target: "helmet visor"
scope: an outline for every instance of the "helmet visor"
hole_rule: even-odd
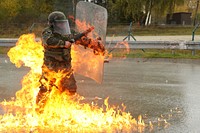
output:
[[[72,34],[71,33],[68,20],[56,20],[55,23],[54,28],[54,32],[64,35],[68,34]]]

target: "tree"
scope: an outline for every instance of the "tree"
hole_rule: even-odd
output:
[[[49,12],[53,11],[54,7],[53,8],[54,2],[56,0],[1,0],[0,3],[0,19],[1,23],[15,22],[16,23],[30,23],[39,18],[41,14],[49,14]]]
[[[175,8],[177,5],[181,5],[184,4],[184,0],[147,0],[143,0],[144,2],[146,1],[145,6],[145,12],[148,13],[149,16],[148,15],[147,18],[151,18],[149,17],[151,14],[152,16],[152,11],[154,11],[157,17],[167,13],[172,14],[174,12]],[[148,20],[149,22],[149,19]]]
[[[21,4],[20,6],[19,0],[1,0],[0,3],[0,21],[3,22],[7,22],[11,20],[12,20],[12,18],[16,17],[19,13],[21,9]]]
[[[141,16],[142,12],[142,5],[141,0],[108,0],[107,3],[107,7],[109,14],[109,18],[110,16],[111,20],[118,21],[122,21],[120,22],[127,21],[138,21]]]
[[[0,22],[3,23],[13,22],[18,23],[29,23],[29,24],[35,21],[37,22],[41,20],[46,21],[46,19],[49,13],[55,10],[59,10],[65,12],[66,15],[72,15],[74,12],[76,3],[80,0],[0,0]],[[156,15],[156,17],[162,16],[164,14],[169,13],[173,13],[176,5],[184,4],[184,0],[105,0],[105,7],[107,8],[109,16],[109,22],[129,22],[131,21],[138,22],[144,19],[148,14],[151,15],[151,14]]]

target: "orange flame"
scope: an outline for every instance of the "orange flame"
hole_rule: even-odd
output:
[[[74,16],[68,16],[68,18],[72,20],[75,24],[76,25],[76,29],[78,32],[82,32],[92,27],[93,26],[85,21],[80,21],[79,19],[75,19]],[[92,39],[97,39],[95,38],[99,37],[98,33],[97,33],[94,31],[93,31],[86,36]]]
[[[92,79],[99,83],[102,83],[103,77],[103,72],[104,60],[104,56],[102,55],[98,55],[98,56],[93,53],[93,50],[88,48],[86,49],[78,45],[73,45],[71,54],[72,56],[72,66],[74,71],[79,74],[83,75]]]
[[[84,104],[79,102],[84,98],[78,95],[70,97],[64,93],[61,94],[59,90],[55,88],[51,92],[48,96],[49,98],[44,107],[42,113],[38,113],[38,107],[35,103],[37,94],[39,90],[39,81],[41,74],[41,67],[43,63],[43,49],[41,41],[37,42],[35,40],[35,36],[32,34],[28,34],[26,35],[22,35],[19,39],[16,46],[9,51],[8,55],[13,63],[18,67],[22,66],[22,65],[30,67],[30,71],[23,79],[22,83],[23,87],[16,94],[16,98],[10,101],[5,101],[0,104],[4,107],[5,114],[0,116],[0,131],[4,131],[11,132],[14,128],[16,132],[44,131],[47,132],[57,131],[84,132],[93,132],[94,130],[97,132],[114,132],[119,130],[122,131],[132,131],[137,130],[136,126],[144,127],[144,124],[141,124],[141,119],[139,123],[128,113],[125,112],[117,107],[110,107],[108,103],[108,99],[106,99],[104,103],[105,107],[99,107],[96,105],[84,103]],[[58,80],[62,77],[62,72],[55,74],[54,72],[50,72],[49,76],[50,78],[54,77]]]
[[[18,67],[25,66],[30,68],[29,73],[23,78],[22,83],[22,89],[16,93],[16,98],[14,98],[10,101],[5,101],[0,103],[4,110],[4,114],[0,116],[0,132],[13,132],[13,128],[17,132],[85,132],[118,132],[116,131],[125,132],[143,131],[145,127],[144,121],[141,116],[138,117],[138,121],[132,117],[130,113],[125,112],[125,107],[122,103],[122,110],[120,107],[110,106],[108,102],[108,98],[104,100],[104,105],[101,107],[95,104],[83,103],[80,102],[85,98],[77,94],[74,96],[69,96],[65,93],[61,93],[60,82],[65,73],[61,71],[57,72],[51,71],[47,74],[48,80],[42,80],[41,83],[49,85],[48,81],[53,81],[56,86],[52,87],[52,91],[46,93],[47,101],[45,102],[45,106],[38,106],[36,103],[36,97],[38,93],[39,89],[40,83],[38,82],[41,76],[42,71],[43,59],[44,56],[42,42],[40,41],[35,41],[35,34],[25,34],[20,37],[15,47],[11,48],[8,54],[12,63],[13,63]],[[76,53],[76,47],[72,48],[73,67],[76,68],[80,65],[77,63],[77,59],[79,57],[73,54]],[[79,29],[85,30],[91,26],[83,22],[75,21]],[[86,60],[82,60],[87,66],[95,66],[95,62],[93,60],[91,56]],[[101,60],[105,57],[102,54],[98,60]],[[99,68],[93,67],[95,72],[95,70],[99,72]],[[128,48],[127,42],[122,44]],[[91,33],[89,37],[93,37]]]
[[[21,36],[18,41],[16,46],[12,48],[8,53],[11,61],[18,67],[25,66],[30,67],[30,71],[23,79],[22,84],[23,88],[16,93],[16,98],[9,101],[5,101],[0,104],[4,107],[5,114],[0,116],[0,131],[12,132],[13,128],[17,132],[28,132],[32,131],[41,132],[41,131],[48,132],[64,131],[77,132],[114,132],[119,130],[122,131],[137,131],[137,126],[144,128],[145,126],[140,119],[138,124],[137,120],[133,119],[129,112],[127,113],[117,107],[110,107],[108,103],[108,97],[104,103],[104,107],[99,107],[93,104],[81,103],[80,101],[84,98],[78,95],[70,97],[64,93],[61,94],[59,90],[55,87],[48,95],[48,99],[43,109],[42,107],[42,112],[38,113],[38,107],[36,104],[36,96],[39,90],[39,81],[41,74],[41,67],[43,63],[43,49],[41,41],[37,42],[35,40],[35,36],[32,34],[27,34]],[[54,77],[58,82],[62,76],[62,71],[57,73],[51,72],[49,74],[49,78]],[[124,109],[126,107],[123,105]]]
[[[117,43],[115,47],[117,48],[118,47],[122,48],[125,47],[125,52],[123,53],[129,54],[130,52],[130,48],[128,42],[124,41]]]
[[[124,41],[120,42],[119,42],[112,48],[111,49],[111,50],[105,54],[109,60],[110,59],[111,59],[113,55],[112,54],[111,52],[114,50],[119,48],[119,49],[122,49],[122,51],[120,50],[120,52],[116,54],[119,54],[120,57],[122,57],[122,59],[125,59],[127,54],[131,53],[130,52],[130,48],[128,42]]]

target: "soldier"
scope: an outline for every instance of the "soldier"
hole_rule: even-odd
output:
[[[42,34],[42,37],[44,49],[44,63],[42,67],[42,76],[40,80],[41,85],[40,88],[36,101],[38,103],[45,103],[46,99],[46,94],[51,91],[51,87],[55,87],[60,90],[61,93],[66,91],[69,95],[73,95],[76,93],[77,87],[72,68],[71,63],[71,47],[72,43],[74,40],[78,42],[82,45],[86,47],[94,48],[94,52],[99,50],[104,53],[104,46],[99,44],[98,42],[96,46],[90,44],[91,40],[85,36],[93,29],[88,29],[86,32],[80,33],[76,35],[72,35],[70,29],[68,21],[63,13],[58,11],[53,11],[55,12],[50,13],[48,17],[48,23],[49,27],[44,30]],[[59,82],[59,86],[57,86],[54,83],[56,79],[49,79],[48,75],[50,71],[54,71],[56,73],[62,71],[62,77]],[[80,38],[82,37],[83,39]]]
[[[60,85],[59,88],[61,92],[66,92],[70,95],[74,95],[76,93],[77,87],[76,83],[71,66],[71,53],[70,55],[71,49],[71,42],[72,38],[68,21],[63,13],[58,11],[56,11],[49,14],[48,19],[48,23],[49,27],[44,30],[42,34],[42,37],[44,49],[44,63],[42,67],[42,76],[40,80],[41,85],[40,88],[37,98],[36,103],[43,102],[47,99],[43,98],[46,93],[51,91],[51,87],[53,86],[57,87],[54,83],[53,79],[49,79],[53,81],[46,81],[49,80],[47,76],[48,76],[49,71],[54,71],[55,73],[59,71],[62,71],[64,75],[60,81]],[[50,82],[47,85],[42,82]]]

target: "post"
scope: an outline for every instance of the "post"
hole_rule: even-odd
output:
[[[175,50],[173,48],[172,51],[171,51],[173,56],[175,56]]]
[[[198,28],[200,24],[199,22],[195,27],[192,32],[192,41],[194,41],[195,35],[195,33]],[[192,56],[195,56],[196,52],[194,48],[192,51]]]
[[[29,29],[29,33],[32,33],[32,31],[35,25],[35,23],[33,23]]]
[[[125,41],[128,37],[128,41],[130,41],[131,36],[133,40],[134,38],[135,42],[137,40],[135,38],[131,32],[132,31],[132,27],[133,23],[131,21],[128,31],[128,36],[127,36],[122,40]]]
[[[195,27],[192,32],[192,41],[194,41],[195,33],[198,28],[200,24],[199,22]]]
[[[130,38],[132,26],[132,22],[131,22],[129,27],[129,31],[128,35],[129,33],[128,40],[129,42],[130,40]]]
[[[192,51],[192,56],[195,56],[196,52],[196,50],[194,48]]]
[[[192,41],[194,41],[195,32],[193,30],[192,35]]]

